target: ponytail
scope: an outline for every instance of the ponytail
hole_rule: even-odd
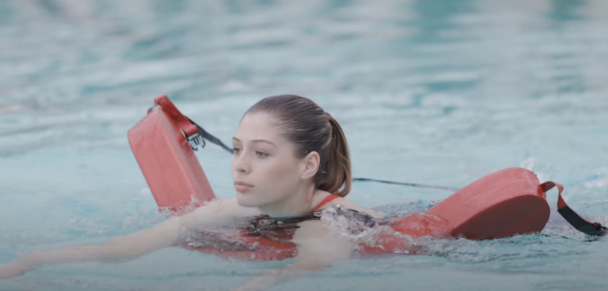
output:
[[[342,197],[346,196],[350,191],[352,184],[352,174],[349,150],[345,135],[339,123],[329,114],[325,113],[331,128],[330,140],[328,146],[328,157],[326,169],[327,175],[325,182],[319,185],[319,189],[323,190]]]

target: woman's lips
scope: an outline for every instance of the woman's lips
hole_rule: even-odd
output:
[[[240,192],[243,192],[254,187],[253,185],[244,182],[238,181],[237,180],[234,184],[236,190]]]

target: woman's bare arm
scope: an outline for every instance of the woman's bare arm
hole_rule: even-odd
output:
[[[113,238],[102,245],[95,245],[71,247],[63,249],[40,251],[21,255],[13,262],[0,265],[0,278],[8,278],[20,275],[33,267],[41,265],[86,262],[92,261],[107,262],[125,262],[155,251],[178,243],[185,232],[202,228],[215,226],[230,222],[237,213],[242,210],[234,198],[230,199],[213,201],[185,215],[172,217],[156,226],[130,234]]]

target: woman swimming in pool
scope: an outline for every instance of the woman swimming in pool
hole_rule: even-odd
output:
[[[0,265],[0,279],[18,276],[37,266],[55,264],[93,261],[108,262],[124,262],[166,247],[183,244],[189,233],[229,224],[240,218],[265,214],[274,217],[296,217],[335,203],[377,218],[383,215],[363,208],[344,198],[349,193],[352,181],[350,156],[346,139],[340,126],[334,118],[309,99],[293,95],[281,95],[266,98],[257,103],[244,114],[233,140],[234,153],[232,161],[232,172],[236,197],[212,202],[182,216],[171,217],[157,226],[131,234],[114,238],[100,246],[82,246],[20,255],[15,261]],[[297,255],[289,266],[252,279],[236,290],[262,290],[290,277],[298,276],[303,270],[317,270],[349,258],[357,245],[344,238],[332,235],[325,225],[317,220],[300,221],[291,241],[297,245]]]

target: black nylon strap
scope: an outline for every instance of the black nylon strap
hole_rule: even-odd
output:
[[[203,138],[214,144],[215,144],[221,147],[225,150],[232,154],[233,154],[233,149],[230,148],[224,144],[221,140],[214,136],[210,134],[204,129],[200,126],[190,119],[188,117],[188,119],[192,124],[196,126],[198,130],[198,134]]]
[[[581,217],[569,207],[567,206],[557,210],[573,227],[579,231],[591,236],[604,236],[608,232],[607,228],[596,222],[595,223],[591,223],[587,221]]]
[[[608,230],[599,223],[595,222],[590,222],[584,219],[568,206],[562,196],[563,186],[557,183],[551,181],[547,181],[539,186],[545,193],[554,187],[558,187],[558,211],[566,221],[579,231],[591,236],[602,236],[607,234]]]
[[[413,183],[398,182],[383,180],[367,178],[353,178],[353,181],[371,182],[375,182],[389,184],[407,186],[421,188],[435,189],[442,190],[452,191],[456,192],[460,189],[441,186],[437,186],[421,184]]]

